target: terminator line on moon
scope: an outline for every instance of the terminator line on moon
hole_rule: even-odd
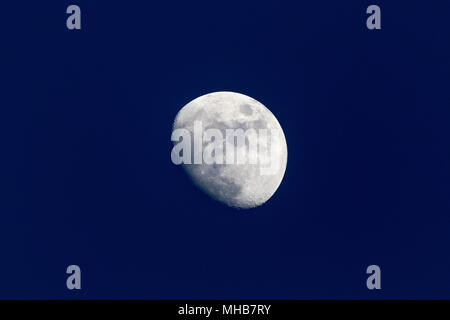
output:
[[[283,178],[287,162],[287,147],[283,130],[274,115],[261,103],[245,95],[232,92],[214,92],[194,99],[182,108],[178,113],[174,121],[173,130],[182,129],[187,129],[193,137],[194,133],[194,122],[200,121],[204,130],[212,128],[222,130],[225,138],[225,129],[241,129],[245,131],[252,129],[258,130],[265,129],[279,132],[280,138],[274,142],[269,140],[270,158],[278,163],[277,170],[269,175],[261,175],[261,169],[265,164],[260,163],[252,164],[247,162],[243,164],[216,163],[210,164],[205,163],[197,164],[191,163],[183,163],[182,165],[191,180],[202,190],[214,199],[231,207],[243,209],[257,207],[266,202],[277,190]],[[259,139],[257,150],[247,148],[246,144],[239,146],[234,141],[224,141],[227,147],[231,143],[235,145],[237,152],[241,152],[243,147],[247,153],[247,157],[254,156],[261,156],[261,149]],[[202,140],[203,149],[213,142]],[[223,148],[223,155],[225,158],[227,148]]]

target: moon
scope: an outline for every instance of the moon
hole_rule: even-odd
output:
[[[204,162],[199,164],[189,163],[183,163],[182,166],[194,184],[214,199],[230,207],[241,209],[253,208],[261,205],[271,198],[280,185],[285,173],[287,162],[287,145],[283,130],[276,118],[265,106],[256,100],[243,94],[232,92],[215,92],[198,97],[187,104],[178,112],[173,125],[173,130],[180,129],[186,129],[194,138],[194,122],[201,121],[203,133],[209,129],[219,129],[223,134],[224,138],[220,141],[211,141],[204,138],[201,143],[204,151],[212,142],[225,143],[226,148],[221,149],[224,158],[231,145],[237,148],[236,154],[246,151],[246,161],[251,156],[260,156],[269,149],[271,150],[270,156],[273,162],[278,164],[274,171],[269,174],[261,174],[261,169],[268,165],[260,162],[256,163],[224,163],[216,162],[209,164]],[[262,148],[261,140],[258,136],[258,148],[250,150],[247,140],[244,145],[238,145],[235,140],[227,141],[226,129],[241,129],[245,131],[252,128],[257,132],[262,129],[279,131],[279,139],[275,141],[270,140],[267,149]]]

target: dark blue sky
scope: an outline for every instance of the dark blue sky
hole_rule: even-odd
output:
[[[334,298],[450,298],[450,89],[449,5],[444,1],[230,1],[224,2],[82,1],[8,1],[1,6],[1,108],[2,160],[0,215],[0,298],[102,298],[106,299],[271,298]],[[284,180],[273,198],[260,208],[239,212],[218,204],[194,187],[181,168],[170,163],[171,126],[177,111],[189,101],[206,93],[223,90],[239,92],[259,100],[275,114],[284,130],[288,146],[288,164]],[[365,288],[367,265],[381,265],[383,290],[374,292]],[[67,291],[65,268],[72,263],[82,268],[82,291]],[[66,30],[66,6],[77,3],[82,9],[82,31]],[[369,4],[378,4],[382,11],[382,30],[370,31],[365,27],[366,9]]]

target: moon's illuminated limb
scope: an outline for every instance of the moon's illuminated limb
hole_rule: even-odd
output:
[[[258,130],[263,129],[280,132],[280,138],[270,146],[272,160],[277,163],[276,171],[271,174],[261,174],[262,167],[267,167],[260,164],[205,164],[182,164],[185,170],[194,183],[213,198],[232,207],[241,208],[250,208],[258,206],[264,203],[275,193],[283,178],[287,162],[287,146],[283,131],[275,116],[264,106],[257,101],[247,96],[232,92],[215,92],[200,97],[190,102],[179,111],[174,122],[173,130],[187,129],[194,138],[194,123],[201,122],[203,130],[218,129],[223,132],[223,137],[227,137],[225,131],[229,129],[241,129],[245,131],[252,129]],[[203,150],[212,141],[203,141]],[[237,147],[237,153],[243,150],[248,152],[250,148],[244,149]],[[262,156],[260,147],[257,151],[256,157]],[[230,141],[224,141],[227,148]],[[223,152],[226,158],[226,147]],[[257,141],[259,146],[261,141]]]

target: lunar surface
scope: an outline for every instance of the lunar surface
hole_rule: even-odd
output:
[[[215,92],[197,98],[183,107],[176,116],[173,127],[173,132],[178,129],[187,129],[192,138],[192,145],[194,145],[194,124],[201,122],[203,133],[209,129],[219,129],[222,133],[224,138],[217,140],[203,138],[200,143],[202,150],[196,150],[192,146],[192,159],[201,152],[205,152],[210,144],[224,145],[214,152],[220,151],[225,159],[231,147],[236,148],[233,155],[244,155],[245,163],[233,163],[214,161],[208,165],[204,160],[201,164],[187,163],[181,164],[195,185],[214,199],[231,207],[243,209],[256,207],[262,205],[275,193],[283,178],[287,162],[287,146],[283,130],[274,115],[261,103],[245,95],[232,92]],[[239,144],[236,139],[230,139],[226,134],[227,129],[241,129],[245,131],[252,128],[257,132],[263,132],[259,129],[265,129],[270,132],[279,132],[278,139],[264,139],[257,137],[258,149],[251,149],[246,139],[244,144]],[[248,161],[253,155],[262,158],[269,153],[273,170],[268,173],[262,169],[269,167],[267,162],[260,161],[256,163]],[[173,140],[175,145],[179,142]]]

